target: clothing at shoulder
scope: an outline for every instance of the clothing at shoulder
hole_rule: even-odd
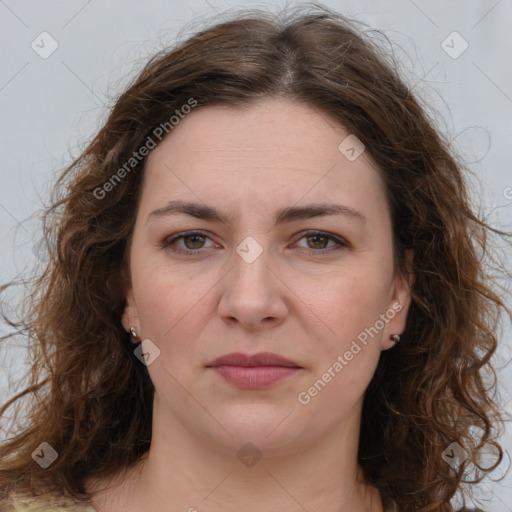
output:
[[[51,499],[40,497],[11,496],[8,500],[0,503],[0,512],[98,512],[93,506],[84,504],[77,503],[64,497],[57,499]],[[463,508],[457,512],[486,512],[479,508]]]
[[[15,495],[0,503],[0,512],[98,512],[95,508],[90,505],[77,503],[65,497],[59,498],[31,497]]]

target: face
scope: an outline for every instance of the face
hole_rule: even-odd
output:
[[[358,419],[364,392],[375,371],[381,351],[393,346],[389,336],[404,331],[410,291],[404,277],[394,274],[390,215],[380,174],[366,150],[359,156],[342,143],[349,134],[338,122],[301,103],[266,99],[243,109],[224,106],[199,107],[186,116],[147,158],[144,182],[130,249],[131,278],[123,320],[126,331],[134,325],[150,358],[146,367],[155,386],[154,421],[171,429],[181,428],[198,439],[232,451],[250,440],[263,450],[297,450]],[[290,360],[295,368],[258,363],[259,368],[240,368],[239,364],[209,367],[216,358],[232,353],[255,354],[268,351]]]

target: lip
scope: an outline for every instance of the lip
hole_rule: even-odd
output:
[[[266,352],[251,355],[240,353],[232,353],[219,357],[206,366],[210,368],[227,381],[237,387],[244,389],[261,389],[269,387],[299,372],[303,368],[295,362],[277,354]]]
[[[209,367],[214,367],[222,365],[226,365],[246,367],[267,366],[293,367],[297,368],[301,368],[299,364],[278,354],[267,352],[261,352],[252,355],[241,353],[231,353],[219,357],[207,365]]]

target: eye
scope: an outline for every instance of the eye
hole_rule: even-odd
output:
[[[330,254],[334,251],[338,251],[347,247],[350,245],[345,241],[338,237],[325,232],[315,231],[309,231],[302,234],[300,240],[305,239],[311,241],[306,248],[311,255],[323,255]],[[329,242],[335,243],[329,248],[326,247]]]
[[[201,231],[192,231],[190,232],[180,233],[164,240],[161,244],[162,248],[169,248],[175,252],[188,255],[197,255],[204,246],[205,240],[211,238]],[[178,242],[183,242],[185,247],[179,247]]]
[[[163,249],[167,248],[176,253],[187,255],[198,255],[202,249],[214,247],[219,247],[219,245],[214,243],[213,245],[205,246],[205,241],[212,239],[202,231],[191,231],[177,234],[167,238],[160,244]],[[333,252],[349,247],[349,244],[341,238],[328,233],[317,231],[309,231],[302,234],[300,240],[306,239],[308,246],[303,248],[307,249],[308,254],[313,256],[324,255],[329,255]],[[328,247],[329,242],[333,245]],[[298,244],[297,247],[302,247]]]

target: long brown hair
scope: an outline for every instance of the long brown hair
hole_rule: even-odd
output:
[[[367,480],[380,491],[385,507],[397,506],[402,512],[453,511],[450,501],[473,465],[478,468],[477,482],[503,460],[496,429],[502,420],[487,378],[495,373],[490,361],[497,346],[497,324],[501,311],[511,312],[498,294],[485,264],[491,257],[487,235],[498,233],[473,211],[467,186],[467,170],[451,151],[449,141],[440,134],[380,46],[344,17],[322,6],[303,6],[278,15],[254,10],[238,12],[231,18],[203,29],[189,39],[152,57],[126,91],[117,98],[104,125],[79,157],[60,174],[44,218],[44,232],[51,256],[43,272],[31,283],[28,308],[21,320],[11,322],[14,333],[29,338],[32,364],[28,386],[1,407],[2,416],[11,405],[24,403],[28,412],[24,426],[0,447],[0,499],[14,492],[55,495],[65,493],[86,500],[85,478],[106,478],[136,463],[151,445],[153,385],[145,368],[133,354],[133,346],[121,323],[128,270],[127,249],[134,224],[146,158],[131,160],[162,125],[171,133],[170,116],[186,104],[243,106],[265,97],[287,98],[307,104],[337,120],[364,143],[384,177],[392,216],[396,269],[406,273],[405,250],[414,251],[412,301],[401,342],[383,353],[364,398],[358,459]],[[45,470],[37,465],[30,454],[44,441],[57,451],[59,457]],[[454,441],[468,453],[455,470],[443,459],[443,453]],[[479,466],[481,451],[490,444],[497,449],[497,460],[490,469]],[[474,440],[473,430],[479,429],[481,438]]]

